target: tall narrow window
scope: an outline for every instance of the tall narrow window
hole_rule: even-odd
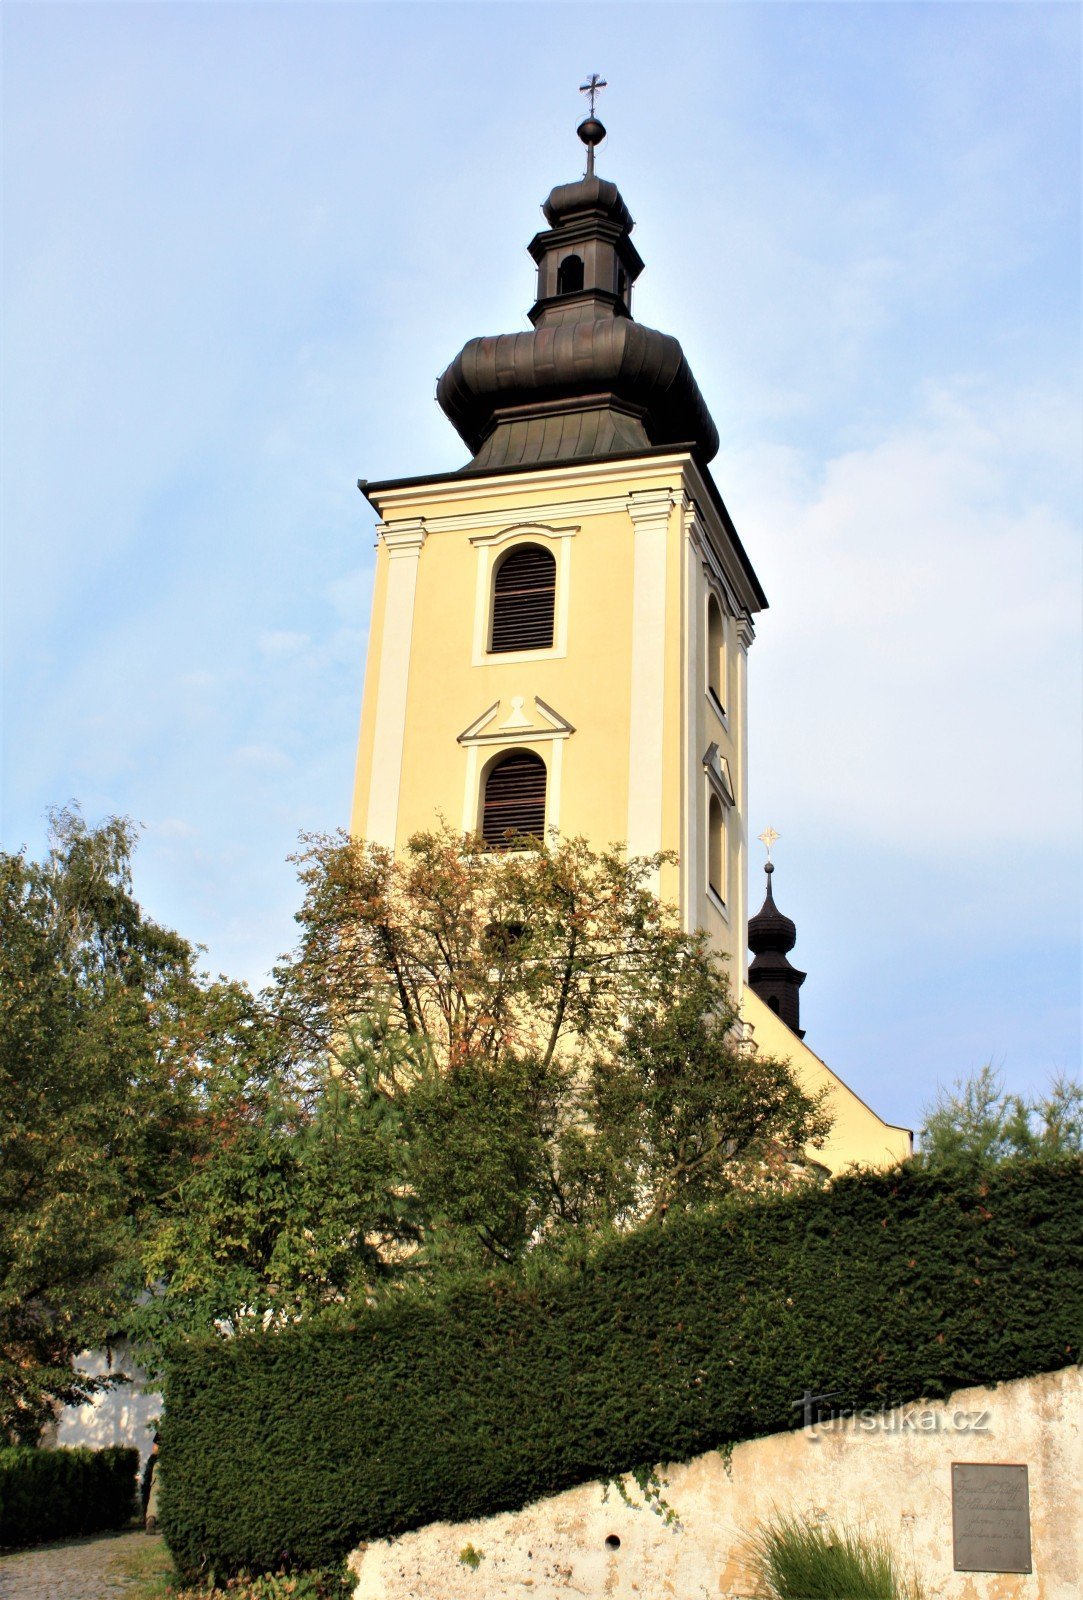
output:
[[[557,284],[557,295],[565,295],[581,291],[584,286],[584,265],[580,256],[572,254],[562,259],[558,267]]]
[[[523,840],[508,841],[508,832],[544,838],[546,787],[546,767],[540,757],[530,751],[519,751],[503,757],[490,770],[486,781],[483,805],[482,833],[485,844],[491,848],[523,848]]]
[[[708,876],[709,886],[721,901],[725,901],[726,882],[725,815],[721,802],[712,794],[709,805]]]
[[[553,641],[556,576],[556,564],[552,553],[540,546],[527,544],[513,548],[497,568],[494,585],[490,651],[494,653],[551,648]]]
[[[707,615],[707,673],[708,689],[719,709],[725,711],[725,637],[722,613],[717,599],[712,595],[708,598]]]

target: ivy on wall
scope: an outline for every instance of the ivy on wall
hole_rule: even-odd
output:
[[[541,1495],[651,1462],[680,1460],[751,1437],[801,1426],[803,1393],[837,1392],[839,1405],[883,1407],[1070,1365],[1083,1348],[1083,1160],[1012,1164],[968,1179],[908,1168],[841,1179],[825,1189],[683,1217],[608,1244],[580,1265],[550,1266],[529,1277],[471,1279],[430,1302],[407,1299],[375,1308],[350,1327],[310,1324],[279,1333],[188,1346],[171,1365],[162,1446],[163,1528],[182,1573],[328,1566],[358,1543],[442,1519],[463,1519],[518,1507]]]

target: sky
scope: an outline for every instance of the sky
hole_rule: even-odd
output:
[[[499,4],[8,3],[3,14],[3,848],[43,851],[48,807],[78,801],[89,820],[124,813],[142,824],[135,889],[151,914],[206,946],[206,966],[259,983],[294,939],[296,837],[348,821],[370,604],[375,523],[355,481],[457,469],[467,453],[434,402],[435,379],[469,337],[526,327],[534,276],[526,250],[548,189],[581,173],[579,84],[594,70],[606,77],[599,172],[620,182],[647,267],[637,287],[636,318],[680,337],[722,436],[712,470],[770,599],[750,655],[750,834],[774,824],[777,902],[797,923],[806,1042],[888,1120],[914,1126],[938,1089],[992,1061],[1011,1089],[1036,1094],[1080,1058],[1080,19],[1077,5],[971,3]],[[750,897],[761,896],[756,845]]]

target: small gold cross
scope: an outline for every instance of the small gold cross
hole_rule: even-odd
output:
[[[759,840],[765,845],[768,860],[770,860],[772,846],[782,836],[769,824],[766,829],[758,836]]]

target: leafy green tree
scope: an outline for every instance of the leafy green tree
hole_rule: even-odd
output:
[[[245,1118],[227,1117],[219,1137],[176,1189],[163,1198],[143,1251],[143,1268],[149,1293],[128,1324],[150,1359],[178,1336],[217,1329],[236,1335],[363,1303],[374,1285],[418,1238],[413,1199],[403,1188],[400,1095],[403,1084],[391,1068],[395,1053],[382,1038],[374,1042],[355,1028],[352,1045],[340,1040],[338,1055],[315,1081],[310,1073],[303,1094],[292,1093],[287,1069],[249,1100]]]
[[[304,891],[297,951],[281,963],[260,1005],[268,1058],[282,1053],[258,1116],[232,1127],[165,1202],[144,1259],[153,1297],[139,1314],[144,1333],[157,1340],[216,1326],[240,1333],[313,1315],[343,1315],[389,1288],[487,1264],[510,1263],[664,1217],[670,1209],[711,1203],[740,1185],[793,1182],[828,1125],[821,1107],[798,1089],[788,1068],[745,1049],[722,970],[701,939],[683,932],[649,887],[657,862],[592,851],[580,840],[493,854],[446,829],[416,836],[399,858],[341,835],[310,839],[300,861]]]
[[[682,933],[649,887],[661,859],[629,857],[617,850],[594,853],[583,840],[565,840],[548,847],[525,839],[524,848],[495,853],[445,827],[415,835],[400,856],[342,834],[310,836],[298,861],[304,894],[299,948],[277,970],[272,1006],[300,1052],[318,1060],[335,1051],[359,1019],[381,1017],[390,1030],[404,1032],[439,1068],[533,1051],[543,1063],[618,1036],[633,1003],[662,1004],[695,939]]]
[[[149,1183],[167,1180],[185,1120],[184,1096],[163,1040],[173,1035],[177,995],[192,983],[192,952],[182,939],[144,918],[130,893],[131,824],[117,819],[91,830],[74,811],[54,815],[51,850],[42,864],[18,854],[0,855],[0,1354],[0,1429],[11,1440],[34,1440],[57,1401],[75,1401],[94,1391],[97,1383],[72,1374],[71,1356],[114,1330],[133,1290],[133,1212]]]
[[[809,1166],[803,1149],[823,1138],[829,1124],[821,1106],[799,1089],[788,1066],[745,1049],[723,970],[700,936],[686,934],[650,887],[660,860],[592,850],[583,840],[513,841],[523,847],[495,853],[445,827],[415,836],[400,857],[341,835],[312,838],[300,860],[304,897],[298,950],[279,967],[269,1003],[301,1058],[326,1051],[342,1067],[356,1057],[359,1024],[383,1053],[394,1047],[400,1064],[383,1103],[396,1109],[394,1160],[382,1173],[386,1195],[410,1195],[415,1243],[408,1270],[490,1260],[509,1262],[570,1237],[664,1218],[669,1208],[709,1203],[740,1184],[790,1181]]]
[[[687,1209],[710,1204],[731,1191],[781,1185],[811,1171],[805,1148],[821,1144],[832,1124],[821,1097],[809,1097],[796,1082],[789,1064],[741,1047],[737,1014],[727,985],[709,957],[697,947],[664,1006],[639,1008],[627,1030],[619,1051],[594,1063],[587,1103],[587,1117],[605,1157],[603,1166],[612,1176],[611,1208],[618,1214],[662,1220],[671,1208]]]
[[[1046,1094],[1029,1098],[1006,1091],[1002,1075],[987,1063],[973,1077],[957,1079],[950,1090],[941,1090],[935,1101],[925,1108],[920,1137],[921,1156],[928,1165],[982,1166],[1017,1157],[1046,1158],[1083,1152],[1083,1084],[1062,1075],[1054,1077]]]
[[[250,1116],[253,1074],[275,1070],[261,1058],[259,1020],[243,985],[206,982],[196,971],[197,952],[184,938],[146,917],[132,893],[131,860],[137,829],[124,818],[89,827],[75,809],[53,813],[49,853],[38,863],[19,853],[0,853],[0,1435],[15,1441],[34,1441],[59,1404],[80,1402],[114,1380],[85,1377],[73,1369],[72,1357],[126,1327],[142,1282],[141,1250],[162,1199],[178,1188],[225,1127]]]

